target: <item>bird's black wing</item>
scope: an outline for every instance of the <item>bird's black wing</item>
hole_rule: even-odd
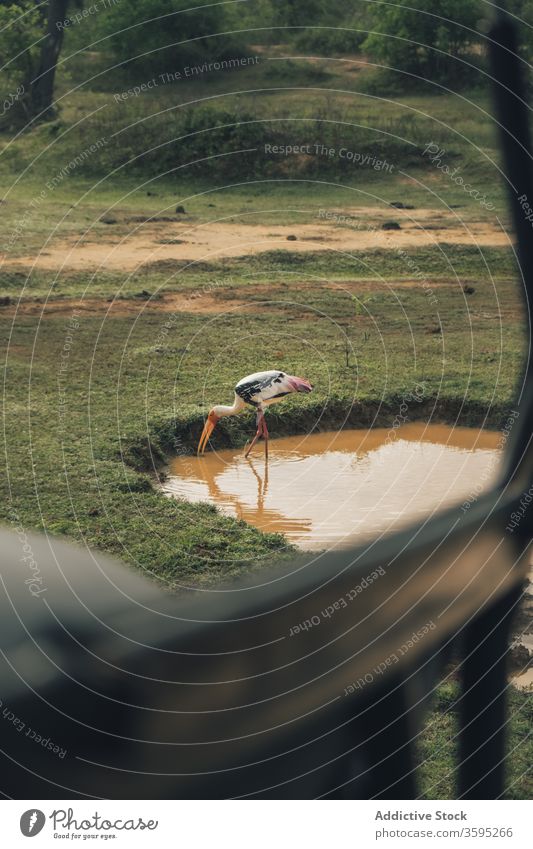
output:
[[[249,380],[246,378],[239,382],[235,388],[235,393],[247,403],[256,406],[261,402],[257,397],[270,389],[274,390],[277,384],[282,384],[285,374],[280,371],[272,371],[257,375],[252,375]],[[268,393],[268,397],[275,397],[275,393]],[[281,395],[287,394],[283,390],[276,394]]]

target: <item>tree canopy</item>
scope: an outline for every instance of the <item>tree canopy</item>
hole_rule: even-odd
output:
[[[477,26],[482,14],[482,8],[477,0],[397,0],[394,5],[378,3],[372,8],[372,30],[362,46],[367,52],[391,68],[435,80],[444,79],[459,75],[460,60],[471,46],[479,41]]]

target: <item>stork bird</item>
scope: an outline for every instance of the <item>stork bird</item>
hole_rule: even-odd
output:
[[[220,417],[237,415],[249,405],[256,409],[256,418],[257,430],[253,439],[246,451],[245,458],[249,454],[259,438],[264,437],[265,443],[265,456],[268,457],[268,440],[269,436],[264,413],[266,407],[281,400],[285,396],[294,392],[311,392],[313,387],[307,380],[294,376],[288,375],[282,371],[272,370],[252,374],[240,380],[235,387],[235,394],[233,406],[216,405],[210,410],[198,446],[198,454],[203,454],[210,437]]]

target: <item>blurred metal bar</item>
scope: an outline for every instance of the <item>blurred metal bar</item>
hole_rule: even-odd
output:
[[[489,32],[489,54],[493,83],[493,93],[503,155],[503,166],[517,241],[516,249],[522,275],[525,310],[528,321],[528,350],[524,383],[517,404],[520,415],[512,434],[503,473],[503,481],[520,494],[526,492],[533,482],[532,440],[533,408],[533,371],[531,358],[533,283],[533,229],[524,212],[523,201],[533,204],[533,188],[531,150],[527,98],[521,74],[515,27],[508,15],[500,9],[496,23]],[[504,788],[505,736],[506,728],[505,699],[507,687],[506,656],[511,620],[521,595],[519,586],[488,608],[484,608],[464,631],[464,661],[462,668],[463,695],[461,703],[460,762],[459,785],[461,797],[483,799],[500,797]],[[521,522],[517,529],[517,547],[531,541],[531,522]]]
[[[56,797],[88,794],[109,797],[205,798],[235,796],[310,798],[350,788],[360,796],[409,794],[412,780],[408,740],[420,727],[422,713],[414,707],[434,686],[443,646],[488,603],[495,604],[523,583],[528,559],[519,556],[514,538],[502,531],[516,503],[501,490],[485,496],[459,519],[456,510],[440,515],[415,532],[407,531],[349,552],[304,557],[262,577],[257,586],[244,582],[188,602],[175,600],[109,558],[35,535],[29,537],[46,591],[35,599],[23,581],[20,543],[14,532],[3,532],[1,696],[6,707],[29,726],[69,751],[64,760],[54,756],[1,722],[4,791],[14,796]],[[379,567],[384,572],[351,603],[317,625],[290,636],[297,624],[310,621]],[[399,734],[399,755],[389,752],[388,770],[380,762],[392,742],[388,726]],[[427,631],[403,656],[399,650],[415,632]],[[395,654],[398,660],[379,674],[373,671]],[[404,714],[409,701],[409,735]],[[390,706],[382,713],[381,698]]]
[[[494,799],[502,795],[504,788],[506,724],[506,696],[508,687],[506,658],[511,622],[521,595],[521,588],[517,587],[494,605],[481,612],[465,630],[463,650],[465,658],[461,670],[463,696],[461,700],[459,771],[459,792],[461,798]]]
[[[516,249],[523,282],[522,292],[528,325],[527,341],[528,346],[524,372],[524,381],[518,392],[517,405],[520,415],[511,434],[504,473],[508,480],[518,477],[523,488],[531,484],[533,473],[532,434],[533,416],[533,363],[531,355],[531,347],[533,323],[533,223],[527,220],[522,204],[523,200],[533,206],[533,184],[531,150],[528,100],[523,82],[518,52],[515,25],[508,15],[500,8],[497,20],[489,33],[489,55],[495,113],[499,126],[499,134],[503,157],[503,171],[507,181],[508,195],[514,230],[516,235]]]

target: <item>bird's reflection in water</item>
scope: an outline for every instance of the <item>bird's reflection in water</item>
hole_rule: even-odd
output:
[[[346,544],[354,539],[394,529],[409,520],[420,518],[441,507],[464,499],[481,478],[487,485],[497,469],[498,433],[439,425],[409,424],[393,432],[387,429],[351,430],[272,440],[270,458],[267,462],[262,453],[245,458],[241,450],[210,451],[200,457],[176,457],[170,464],[170,474],[162,488],[168,495],[193,501],[210,501],[225,513],[252,524],[264,531],[284,533],[294,544],[315,549]]]
[[[224,488],[225,474],[228,470],[227,458],[219,456],[219,460],[215,461],[215,453],[200,456],[197,460],[197,467],[191,475],[185,475],[193,486],[198,483],[202,483],[207,487],[208,497],[196,497],[196,491],[183,496],[193,500],[208,500],[236,518],[254,525],[266,532],[288,534],[307,534],[311,529],[311,521],[303,519],[292,519],[271,507],[267,509],[265,502],[268,495],[269,473],[269,460],[261,455],[256,459],[246,458],[239,452],[233,459],[238,476],[238,480],[242,482],[242,471],[244,467],[249,470],[249,478],[240,492],[229,491]],[[169,494],[182,495],[181,486],[176,486],[174,478],[170,478],[165,484],[164,489]]]
[[[246,459],[251,470],[257,481],[257,509],[259,514],[263,513],[265,497],[268,492],[268,469],[269,465],[267,456],[264,460],[264,464],[263,477],[257,472],[254,466],[254,462],[248,457]]]

